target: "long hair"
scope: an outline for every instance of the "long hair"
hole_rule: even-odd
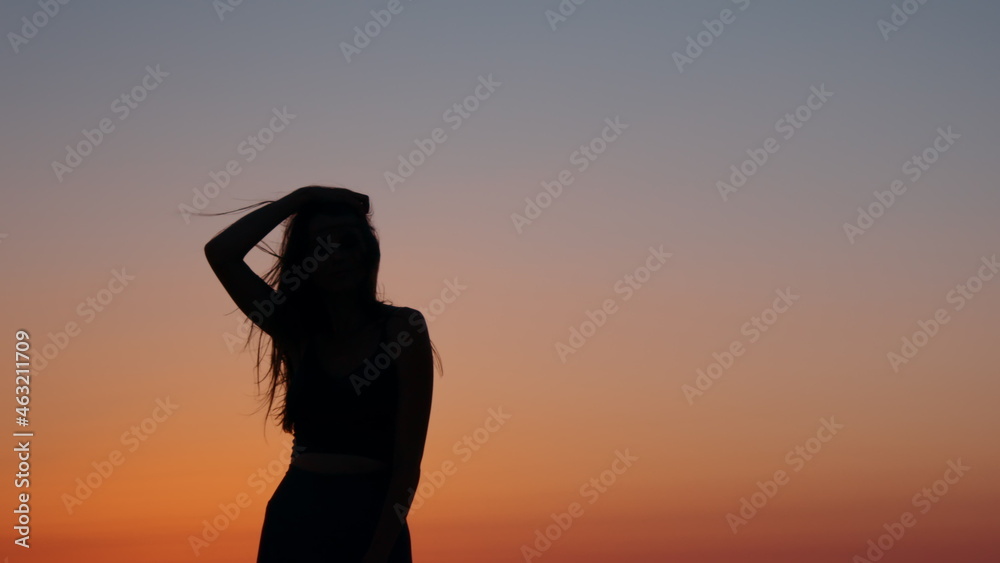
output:
[[[262,279],[286,299],[281,303],[283,320],[294,320],[282,328],[281,334],[288,338],[274,338],[251,321],[245,349],[257,338],[255,371],[258,393],[263,384],[267,389],[262,398],[261,409],[266,401],[268,417],[273,415],[284,431],[293,433],[296,416],[298,382],[290,360],[300,351],[307,336],[332,325],[321,304],[322,290],[314,285],[302,267],[310,258],[317,243],[309,236],[309,226],[312,219],[320,215],[350,215],[362,220],[366,228],[362,228],[362,267],[367,275],[357,289],[356,298],[365,314],[373,317],[392,302],[379,296],[378,275],[381,256],[378,234],[372,222],[373,210],[370,205],[367,214],[348,204],[316,204],[299,210],[285,219],[286,227],[277,253],[261,241],[256,246],[275,258],[275,262]],[[263,201],[232,211],[208,215],[220,215],[253,209],[273,202]],[[439,354],[431,342],[436,367],[443,373]],[[266,373],[261,371],[265,356],[268,357]]]

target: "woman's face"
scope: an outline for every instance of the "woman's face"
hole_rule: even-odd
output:
[[[346,215],[320,215],[311,219],[308,227],[309,241],[308,246],[311,250],[300,267],[320,289],[335,292],[356,289],[366,278],[368,273],[363,266],[363,258],[370,249],[366,247],[362,235],[367,227],[366,223],[359,218]],[[311,258],[315,260],[317,267],[315,271],[310,273],[307,268],[314,267]]]

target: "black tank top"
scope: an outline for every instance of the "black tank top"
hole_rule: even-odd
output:
[[[306,347],[301,364],[294,374],[294,392],[289,405],[293,418],[293,457],[304,452],[317,452],[351,454],[363,456],[391,463],[395,433],[398,382],[395,361],[399,351],[399,344],[387,342],[388,310],[380,320],[382,325],[381,334],[376,350],[345,376],[335,377],[324,370],[310,343]]]

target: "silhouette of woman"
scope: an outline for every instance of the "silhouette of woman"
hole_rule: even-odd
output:
[[[308,185],[242,217],[205,244],[205,254],[218,279],[243,313],[270,339],[267,408],[294,437],[292,458],[285,474],[267,504],[258,548],[257,563],[325,562],[410,563],[412,559],[407,513],[417,486],[431,407],[435,351],[422,314],[411,308],[394,306],[376,296],[380,250],[367,195],[344,189]],[[244,261],[245,255],[276,227],[290,217],[275,266],[262,280]],[[257,346],[258,387],[265,378],[260,375],[262,345]],[[283,400],[274,407],[279,390]]]

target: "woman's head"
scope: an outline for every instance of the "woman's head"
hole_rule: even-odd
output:
[[[364,308],[378,304],[377,283],[381,255],[377,233],[371,221],[371,212],[349,203],[319,203],[302,209],[291,217],[278,254],[277,271],[272,273],[278,284],[278,290],[288,296],[292,308],[306,315],[311,311],[319,312],[315,306],[316,300],[326,294],[357,300]]]

